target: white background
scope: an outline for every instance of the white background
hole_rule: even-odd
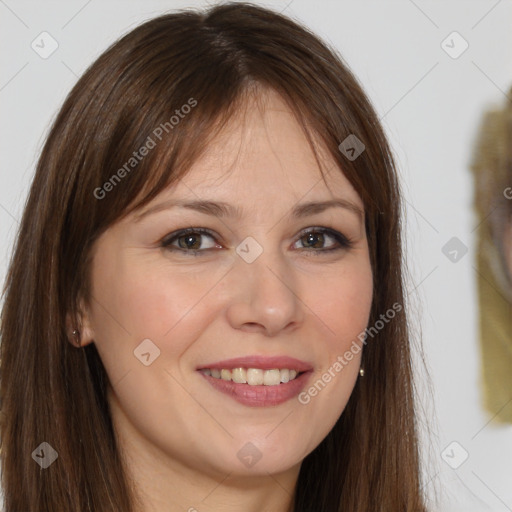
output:
[[[276,8],[299,20],[336,47],[364,86],[383,122],[398,162],[407,209],[406,247],[411,275],[408,289],[417,315],[411,321],[422,337],[435,400],[429,401],[428,381],[420,383],[420,394],[423,398],[429,441],[423,443],[425,455],[424,478],[429,494],[439,493],[439,504],[432,510],[451,511],[512,511],[512,426],[499,425],[481,407],[481,394],[475,260],[475,230],[477,223],[472,207],[472,178],[468,166],[481,112],[492,105],[501,105],[512,82],[512,1],[428,1],[424,0],[336,1],[290,0],[258,3]],[[41,146],[50,123],[66,95],[83,71],[109,44],[145,19],[176,8],[206,6],[207,2],[177,1],[28,1],[0,0],[0,100],[1,106],[0,277],[3,284],[9,254]],[[468,460],[455,471],[444,462],[440,453],[455,440],[470,454]],[[31,42],[45,30],[60,44],[56,52],[44,60],[31,49]],[[450,58],[440,43],[455,30],[469,43],[469,48],[457,59]],[[470,250],[457,264],[448,260],[440,249],[452,236],[457,236]]]

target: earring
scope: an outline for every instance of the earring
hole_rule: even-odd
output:
[[[365,374],[365,372],[363,368],[360,368],[359,373],[362,378]]]
[[[78,346],[80,346],[80,341],[79,334],[80,334],[78,330],[73,330],[72,335],[76,338],[78,338],[75,341]]]

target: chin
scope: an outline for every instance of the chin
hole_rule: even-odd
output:
[[[268,474],[276,474],[285,472],[301,463],[305,452],[305,447],[301,446],[296,448],[288,443],[284,439],[277,437],[271,443],[269,439],[264,439],[260,442],[249,437],[231,439],[227,446],[221,448],[219,453],[210,452],[207,461],[203,458],[202,465],[203,470],[210,466],[211,472],[243,476],[257,476],[268,477]],[[266,436],[273,429],[269,429],[265,431]]]

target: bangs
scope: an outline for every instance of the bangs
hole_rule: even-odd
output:
[[[327,186],[326,174],[333,171],[332,167],[326,170],[320,154],[328,153],[327,144],[311,126],[311,112],[304,113],[297,100],[289,97],[271,85],[251,80],[238,87],[229,88],[221,97],[210,89],[188,98],[183,97],[181,107],[175,108],[180,102],[173,99],[172,106],[163,111],[149,110],[144,119],[134,125],[141,125],[142,129],[135,135],[133,143],[129,144],[130,151],[118,156],[118,171],[110,176],[108,172],[102,175],[103,182],[102,189],[108,188],[123,197],[123,204],[119,204],[117,219],[110,219],[114,222],[123,218],[146,205],[162,192],[184,178],[196,161],[200,159],[219,135],[224,130],[235,120],[243,122],[248,109],[256,107],[263,111],[265,107],[265,94],[269,91],[277,92],[290,109],[308,141],[318,166],[319,174]],[[110,182],[112,187],[104,186]],[[141,158],[142,152],[147,154]]]

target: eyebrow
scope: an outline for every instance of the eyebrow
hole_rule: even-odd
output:
[[[168,200],[149,208],[135,216],[135,222],[139,222],[145,217],[151,214],[176,207],[188,209],[209,215],[219,217],[231,217],[239,219],[242,215],[242,208],[223,202],[217,202],[206,200],[185,201],[183,200]],[[332,200],[309,202],[297,205],[293,209],[290,216],[296,218],[301,218],[320,213],[330,208],[336,207],[340,207],[357,215],[362,222],[364,218],[364,211],[355,204],[345,199],[338,198]]]

